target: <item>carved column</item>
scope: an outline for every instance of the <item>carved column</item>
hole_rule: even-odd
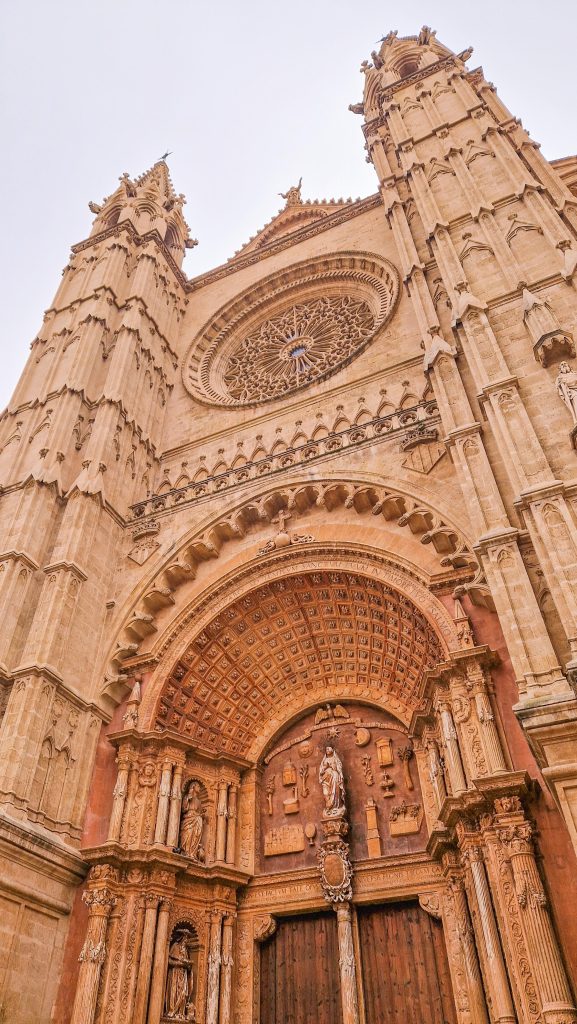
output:
[[[132,1024],[145,1024],[146,1014],[151,975],[152,961],[154,952],[157,910],[159,899],[157,895],[148,893],[144,896],[143,901],[145,911],[138,970],[137,984]]]
[[[227,915],[223,922],[222,945],[222,958],[220,988],[220,1009],[219,1024],[231,1024],[232,971],[234,962],[232,953],[233,947],[233,937],[234,915]]]
[[[72,1024],[93,1024],[95,1013],[101,970],[106,957],[106,934],[108,918],[117,900],[108,889],[83,892],[82,900],[89,907],[89,916],[87,934],[79,959],[81,964],[71,1019]]]
[[[437,705],[437,709],[440,716],[442,732],[446,756],[446,763],[453,797],[467,790],[467,784],[462,763],[457,734],[449,702],[448,700],[440,700]]]
[[[482,958],[486,986],[491,998],[493,1024],[515,1024],[516,1018],[511,996],[510,987],[489,887],[481,849],[475,845],[468,845],[463,854],[465,861],[468,865],[475,900],[478,912],[474,917],[477,928],[477,941],[484,954]]]
[[[169,931],[170,914],[172,906],[170,900],[162,900],[159,907],[156,934],[148,1014],[147,1020],[149,1024],[159,1024],[162,1013],[166,979],[166,972],[168,953]]]
[[[466,1009],[461,1010],[461,1018],[473,1024],[488,1024],[487,1007],[474,937],[469,916],[464,885],[460,874],[452,873],[443,905],[443,924],[451,955],[450,963],[457,980],[455,995],[458,1004],[458,964],[462,964],[466,994]]]
[[[236,828],[238,787],[231,783],[228,796],[228,821],[226,845],[226,862],[233,865],[235,861],[236,843]]]
[[[167,825],[169,813],[169,804],[171,793],[172,763],[168,761],[164,761],[162,766],[162,770],[159,791],[156,822],[154,840],[154,844],[164,844],[167,833]]]
[[[480,672],[474,681],[475,694],[474,695],[477,717],[480,724],[480,731],[490,773],[495,774],[506,773],[507,767],[501,742],[495,722],[493,711],[483,672]]]
[[[206,1024],[218,1024],[219,994],[219,982],[221,962],[221,956],[222,912],[213,910],[210,915],[210,927],[209,942],[207,988]]]
[[[353,941],[351,909],[350,903],[336,904],[339,950],[339,961],[343,1018],[343,1024],[359,1024],[359,1012],[355,961]]]
[[[172,780],[172,785],[170,795],[170,805],[167,832],[166,845],[171,848],[178,846],[179,836],[179,828],[181,812],[182,794],[182,779],[183,769],[182,765],[177,764],[174,769]]]
[[[217,813],[215,861],[221,862],[225,861],[226,845],[227,804],[227,798],[228,784],[225,780],[221,780],[218,784]]]
[[[130,767],[130,762],[128,758],[119,756],[117,760],[118,764],[118,771],[117,778],[113,793],[114,799],[109,826],[108,841],[119,841],[127,793],[128,779]]]
[[[534,976],[544,1024],[575,1024],[577,1009],[573,1000],[549,913],[548,904],[536,863],[532,840],[532,824],[525,819],[519,797],[509,797],[495,801],[497,836],[505,849],[511,869],[516,897],[521,910],[520,917]]]

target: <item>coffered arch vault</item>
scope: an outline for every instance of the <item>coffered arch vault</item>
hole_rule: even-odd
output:
[[[336,551],[334,545],[312,544],[307,549],[278,551],[260,563],[257,576],[250,562],[191,603],[155,649],[143,695],[140,719],[144,727],[180,733],[200,748],[253,760],[277,730],[316,702],[352,699],[380,705],[407,724],[421,700],[426,672],[459,645],[455,624],[446,608],[414,573],[379,552],[359,545]]]
[[[280,706],[293,703],[295,697],[324,691],[328,696],[339,683],[381,692],[384,699],[389,695],[412,709],[418,705],[425,674],[441,659],[441,647],[437,634],[413,601],[385,583],[356,571],[316,570],[289,575],[256,587],[223,609],[192,639],[162,688],[155,715],[156,728],[171,728],[190,738],[197,745],[246,757],[263,720],[269,720]]]

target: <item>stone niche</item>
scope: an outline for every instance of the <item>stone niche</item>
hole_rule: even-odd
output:
[[[319,766],[328,745],[336,750],[343,764],[348,819],[350,823],[351,860],[360,861],[381,856],[395,856],[424,850],[427,838],[422,810],[422,797],[416,762],[404,726],[382,710],[360,705],[331,703],[314,710],[294,724],[276,741],[264,758],[260,798],[260,845],[258,863],[260,873],[291,871],[316,866],[320,839],[320,822],[323,811],[323,797],[319,779]]]

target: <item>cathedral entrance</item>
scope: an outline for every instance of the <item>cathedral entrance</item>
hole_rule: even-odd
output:
[[[359,962],[365,1024],[456,1024],[457,1020],[442,925],[423,910],[415,901],[360,907],[356,913],[357,955]],[[262,944],[260,964],[260,1024],[342,1024],[342,1011],[337,924],[336,913],[329,912],[279,919],[275,933]]]
[[[526,828],[518,773],[507,772],[491,699],[487,648],[475,646],[463,607],[456,601],[453,615],[415,578],[364,557],[318,551],[314,566],[309,555],[281,552],[262,565],[257,588],[242,580],[190,615],[178,637],[178,654],[132,689],[120,730],[108,734],[116,749],[116,776],[106,843],[84,851],[93,864],[86,901],[90,909],[85,950],[100,952],[104,940],[111,954],[102,968],[94,1024],[156,1024],[194,1020],[204,1024],[488,1024],[487,1000],[499,1005],[499,1020],[514,1020],[513,986],[504,970],[496,976],[488,953],[502,965],[501,942],[514,943],[507,892],[526,877],[528,859],[502,866],[510,830]],[[77,1006],[95,990],[96,961],[81,959]],[[458,817],[460,805],[483,812],[476,828]],[[141,941],[139,968],[135,972],[133,947]]]

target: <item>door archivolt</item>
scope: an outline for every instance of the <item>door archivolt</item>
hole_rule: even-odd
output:
[[[146,575],[142,590],[132,595],[111,653],[107,674],[109,691],[113,697],[115,677],[124,671],[123,663],[138,650],[154,652],[155,657],[164,653],[165,638],[151,646],[150,641],[163,617],[170,613],[171,632],[185,629],[192,608],[189,584],[207,575],[206,561],[220,558],[229,542],[241,543],[250,560],[247,569],[254,580],[256,558],[259,572],[267,566],[261,562],[262,549],[284,531],[277,521],[280,512],[288,522],[285,534],[290,542],[294,535],[315,539],[311,531],[317,520],[325,525],[333,518],[351,529],[351,536],[362,538],[363,519],[372,532],[381,529],[383,537],[376,541],[376,551],[389,550],[402,552],[401,558],[391,554],[392,562],[407,566],[413,578],[422,580],[426,589],[431,575],[452,573],[453,585],[473,580],[479,568],[465,533],[452,523],[450,517],[416,496],[400,489],[383,487],[378,481],[328,480],[298,483],[251,498],[241,506],[229,509],[224,517],[206,521],[201,530],[184,541]],[[135,554],[138,558],[141,544],[152,543],[151,551],[161,551],[162,519],[145,517],[134,523]],[[234,581],[220,569],[212,592],[234,586]],[[208,594],[194,599],[195,610],[202,606]],[[343,544],[332,550],[337,557],[342,553]],[[298,545],[291,546],[291,554],[298,556]],[[474,593],[483,589],[480,583]]]

